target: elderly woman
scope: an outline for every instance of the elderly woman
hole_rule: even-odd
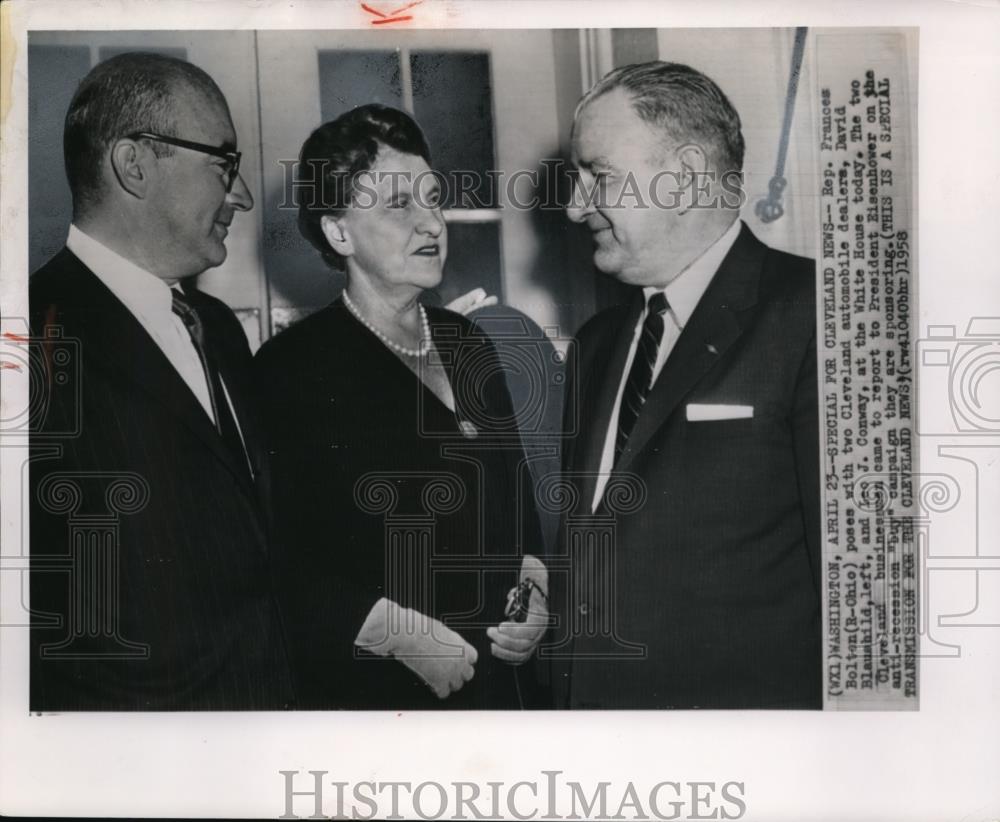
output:
[[[300,708],[515,708],[532,688],[520,665],[531,657],[545,628],[545,569],[529,554],[541,549],[530,483],[500,363],[487,337],[461,315],[420,304],[421,293],[440,284],[447,248],[447,231],[439,203],[439,181],[430,171],[430,152],[418,125],[404,111],[368,104],[318,128],[304,144],[300,159],[304,171],[323,183],[299,207],[299,228],[332,267],[346,272],[346,287],[338,300],[266,343],[255,360],[270,452],[275,558]]]

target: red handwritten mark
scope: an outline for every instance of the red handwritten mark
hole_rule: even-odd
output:
[[[20,344],[25,344],[29,343],[29,338],[10,332],[3,332],[2,337],[4,338]],[[22,369],[20,365],[16,363],[8,361],[0,361],[0,369],[13,370],[20,372]]]
[[[379,18],[370,22],[374,25],[380,25],[406,21],[414,19],[412,15],[402,15],[403,12],[421,4],[424,0],[418,0],[388,12],[383,12],[363,2],[359,5],[367,12]]]

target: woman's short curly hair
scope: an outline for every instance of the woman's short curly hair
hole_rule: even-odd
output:
[[[315,129],[304,143],[300,153],[297,178],[313,180],[311,188],[299,188],[298,226],[301,234],[320,252],[327,264],[338,270],[345,270],[344,258],[331,248],[322,230],[321,221],[324,216],[340,214],[351,205],[357,175],[372,168],[381,149],[387,147],[402,153],[418,155],[431,165],[430,151],[420,127],[406,112],[377,103],[358,107]]]

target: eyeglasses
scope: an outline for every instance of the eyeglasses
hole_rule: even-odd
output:
[[[241,152],[172,137],[165,136],[147,132],[135,132],[127,135],[127,139],[134,140],[144,139],[152,140],[218,157],[226,160],[227,164],[223,167],[227,194],[231,190],[239,171]]]

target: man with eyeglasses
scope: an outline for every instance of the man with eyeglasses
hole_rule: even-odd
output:
[[[247,372],[251,354],[238,320],[226,305],[194,288],[194,277],[226,260],[226,235],[237,212],[251,209],[254,202],[240,173],[236,134],[224,96],[208,74],[189,63],[166,56],[130,52],[100,63],[81,81],[65,120],[64,153],[74,212],[65,248],[30,278],[30,304],[37,371],[33,401],[31,486],[31,710],[98,710],[278,709],[289,706],[293,698],[279,616],[271,596],[261,486],[266,471],[258,443]],[[71,379],[56,367],[61,345],[79,358]]]

